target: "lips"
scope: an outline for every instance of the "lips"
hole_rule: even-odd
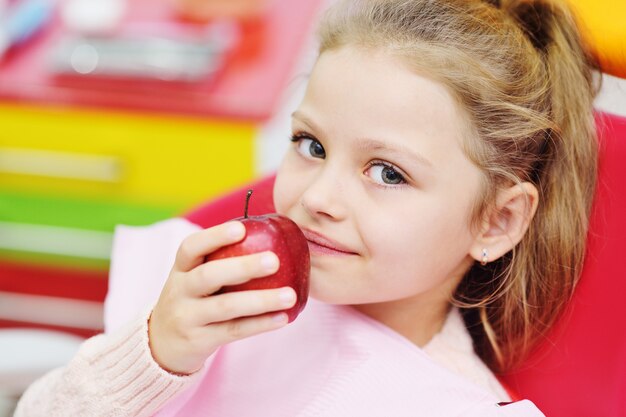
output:
[[[336,241],[321,234],[302,227],[302,231],[307,241],[308,241],[310,250],[314,252],[332,255],[356,255],[357,253]]]

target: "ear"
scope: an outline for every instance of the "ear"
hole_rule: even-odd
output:
[[[499,258],[508,252],[521,241],[529,226],[530,222],[534,216],[538,205],[538,192],[535,186],[528,182],[524,182],[498,192],[496,198],[496,204],[489,209],[484,214],[480,232],[477,236],[469,254],[478,261],[483,261],[483,257],[487,257],[485,261],[490,262]],[[486,256],[482,251],[486,250]]]

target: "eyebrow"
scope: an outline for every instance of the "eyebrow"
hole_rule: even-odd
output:
[[[366,151],[371,152],[375,151],[392,153],[419,163],[429,168],[433,168],[432,162],[422,155],[403,145],[396,144],[390,145],[387,141],[371,138],[359,138],[357,142],[358,148],[362,151]],[[314,130],[319,131],[317,125],[299,111],[294,111],[291,116],[299,120]]]
[[[381,140],[370,138],[360,138],[358,141],[358,147],[362,150],[371,152],[374,151],[384,151],[397,154],[403,157],[409,158],[417,162],[430,168],[433,168],[433,164],[426,158],[422,155],[403,145],[390,145],[386,142]]]

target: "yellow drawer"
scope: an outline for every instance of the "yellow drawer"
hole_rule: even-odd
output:
[[[0,103],[0,188],[43,193],[186,208],[249,180],[254,176],[254,137],[257,130],[252,123],[219,121],[167,116],[10,105]]]

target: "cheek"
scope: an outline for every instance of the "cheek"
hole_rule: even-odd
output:
[[[273,190],[273,199],[276,212],[280,214],[287,215],[291,207],[292,207],[296,204],[299,194],[298,176],[293,168],[293,162],[291,161],[289,156],[285,156],[277,172]]]
[[[473,240],[462,213],[452,213],[439,210],[428,210],[424,209],[401,214],[393,220],[380,219],[370,223],[370,229],[368,245],[372,260],[378,276],[394,276],[407,285],[425,288],[443,281],[452,275],[466,258]]]

